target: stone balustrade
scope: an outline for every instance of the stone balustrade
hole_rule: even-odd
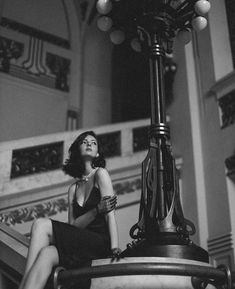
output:
[[[61,169],[62,164],[67,157],[68,148],[75,139],[83,130],[69,132],[65,132],[35,137],[0,143],[0,198],[21,193],[27,191],[43,188],[69,182],[71,178],[63,173]],[[111,172],[120,171],[126,167],[130,167],[141,163],[145,155],[144,151],[146,148],[147,138],[145,145],[143,142],[143,133],[135,135],[135,130],[139,128],[146,130],[149,123],[149,119],[136,121],[91,128],[98,136],[104,147],[105,154],[107,161],[107,167]],[[138,137],[142,138],[139,144]]]
[[[34,219],[41,217],[47,217],[66,222],[68,213],[68,206],[67,193],[69,185],[75,180],[64,174],[61,167],[65,159],[67,158],[68,148],[78,135],[85,130],[78,130],[79,131],[66,132],[35,137],[0,143],[0,222],[6,224],[22,234],[29,236],[31,225]],[[134,121],[85,129],[95,131],[104,149],[104,153],[107,163],[107,168],[110,173],[113,183],[114,190],[118,196],[118,204],[116,212],[120,238],[120,247],[124,249],[130,239],[129,234],[129,229],[138,219],[139,203],[141,191],[141,165],[147,153],[148,141],[148,127],[150,123],[149,119]],[[177,158],[176,163],[179,170],[181,166],[181,159]]]

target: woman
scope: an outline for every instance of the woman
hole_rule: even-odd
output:
[[[69,206],[69,224],[49,219],[43,218],[37,219],[32,226],[32,232],[24,276],[21,282],[20,289],[39,289],[44,287],[51,272],[54,267],[59,265],[67,269],[76,268],[85,264],[93,259],[104,258],[111,255],[118,256],[120,252],[118,245],[118,237],[117,228],[114,211],[116,204],[116,196],[114,195],[110,176],[105,168],[105,161],[100,154],[100,150],[95,133],[92,131],[87,131],[78,136],[69,149],[69,157],[66,161],[63,167],[64,172],[75,178],[76,182],[70,186],[68,194]]]

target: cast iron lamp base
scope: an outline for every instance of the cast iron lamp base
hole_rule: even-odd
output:
[[[161,236],[161,238],[157,242],[152,240],[145,240],[135,241],[128,245],[126,250],[123,251],[122,254],[123,257],[167,257],[185,259],[193,260],[202,262],[209,263],[209,257],[207,251],[196,245],[193,242],[181,240],[176,236],[165,237]]]

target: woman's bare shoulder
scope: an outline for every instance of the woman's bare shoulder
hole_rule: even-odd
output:
[[[107,169],[100,167],[99,167],[96,172],[96,177],[99,179],[105,179],[110,178],[109,171],[108,173]]]
[[[77,182],[72,183],[69,187],[68,190],[68,192],[69,196],[73,196],[76,190],[77,184]]]

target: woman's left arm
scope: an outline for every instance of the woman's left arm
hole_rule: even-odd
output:
[[[96,180],[99,187],[101,193],[101,197],[109,196],[113,196],[114,195],[112,183],[111,179],[107,170],[100,167],[97,171],[97,178]],[[106,214],[107,223],[108,223],[110,237],[111,243],[111,250],[113,250],[119,248],[119,244],[118,235],[117,225],[115,215],[115,211],[113,210]]]

